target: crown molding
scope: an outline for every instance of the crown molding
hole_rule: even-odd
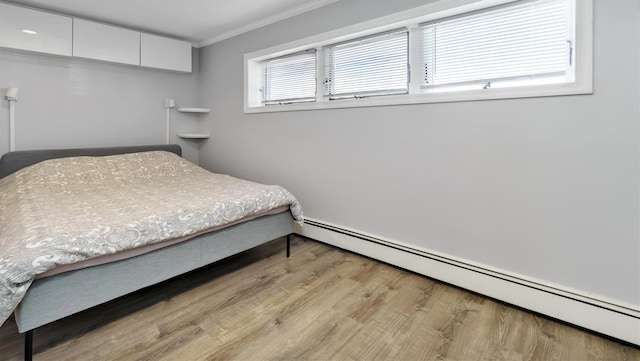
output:
[[[207,46],[227,39],[283,20],[336,2],[340,0],[315,0],[299,6],[291,8],[283,12],[240,27],[223,33],[208,39],[202,41],[195,45],[198,48]]]

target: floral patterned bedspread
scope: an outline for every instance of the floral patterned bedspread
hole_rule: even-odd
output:
[[[48,160],[23,169],[0,180],[0,325],[4,323],[19,303],[36,276],[57,266],[76,262],[170,239],[186,236],[288,204],[295,220],[302,223],[303,217],[299,203],[290,192],[279,186],[263,185],[225,175],[212,173],[168,152],[157,151],[100,157],[79,157]]]

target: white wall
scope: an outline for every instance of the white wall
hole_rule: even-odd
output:
[[[293,112],[243,115],[243,54],[423,4],[425,1],[400,0],[392,1],[343,0],[336,3],[201,49],[201,105],[213,108],[206,124],[213,136],[201,149],[200,164],[210,169],[289,188],[300,200],[307,216],[494,267],[575,290],[587,295],[640,309],[639,142],[640,65],[638,0],[595,1],[594,95]]]
[[[8,134],[9,104],[4,98],[5,87],[15,87],[20,88],[16,105],[16,150],[56,148],[159,144],[164,144],[166,136],[164,98],[174,98],[178,105],[194,106],[197,100],[198,65],[199,51],[194,49],[194,73],[188,74],[150,69],[79,59],[0,49],[0,150],[0,154],[9,151]],[[175,135],[176,131],[198,129],[201,125],[195,117],[172,111],[172,142],[181,144],[186,158],[197,163],[199,154],[200,143],[179,140]]]

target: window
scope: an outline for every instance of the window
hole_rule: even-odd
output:
[[[369,96],[378,96],[398,94],[406,94],[408,90],[408,31],[403,31],[377,35],[329,46],[325,48],[324,94],[332,100],[346,98],[359,98]]]
[[[403,104],[584,94],[592,94],[592,72],[593,0],[440,0],[411,10],[245,55],[245,112],[278,111]]]
[[[421,86],[429,91],[450,91],[527,85],[561,83],[571,79],[572,47],[571,22],[567,21],[567,0],[530,0],[516,2],[450,18],[435,21],[422,25],[420,29],[423,77]]]
[[[316,91],[316,60],[315,50],[312,50],[267,60],[262,62],[262,103],[266,105],[295,103],[296,102],[315,101]]]

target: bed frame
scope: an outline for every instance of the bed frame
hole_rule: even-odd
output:
[[[281,213],[261,217],[212,232],[201,235],[180,243],[127,259],[59,274],[34,281],[21,302],[15,311],[15,317],[19,333],[25,333],[25,360],[31,361],[33,353],[33,330],[39,327],[130,293],[180,275],[286,235],[287,245],[286,256],[290,255],[290,235],[294,233],[294,222],[289,210]],[[102,156],[158,150],[168,151],[181,156],[181,148],[177,145],[156,145],[148,146],[51,150],[19,151],[7,153],[0,160],[0,179],[20,169],[47,159],[77,156]]]

